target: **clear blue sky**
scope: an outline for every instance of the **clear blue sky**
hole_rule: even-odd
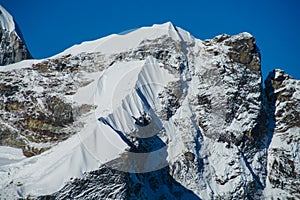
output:
[[[14,17],[22,31],[29,50],[35,58],[44,58],[54,55],[75,44],[83,41],[96,39],[114,33],[118,33],[130,29],[170,21],[186,30],[199,39],[208,39],[220,34],[226,33],[231,35],[246,31],[255,36],[262,55],[262,67],[264,79],[273,68],[280,68],[300,80],[300,65],[299,61],[300,55],[300,0],[256,0],[252,1],[242,0],[212,0],[168,1],[164,0],[136,1],[129,0],[117,1],[86,0],[82,1],[70,0],[0,0],[0,4],[4,6]]]

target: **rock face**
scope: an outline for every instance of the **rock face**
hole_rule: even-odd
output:
[[[122,36],[110,36],[106,38],[72,47],[54,58],[41,61],[32,61],[31,65],[15,70],[0,71],[1,112],[0,131],[0,143],[4,145],[23,149],[23,154],[28,157],[21,160],[9,160],[7,164],[1,165],[0,198],[26,197],[67,199],[264,199],[300,199],[300,154],[299,150],[300,134],[300,82],[280,70],[275,70],[268,75],[263,89],[262,82],[259,50],[252,35],[244,33],[233,36],[221,35],[209,40],[202,41],[192,37],[189,33],[169,23],[140,29]],[[127,146],[124,150],[116,151],[111,146]]]
[[[0,5],[0,36],[1,40],[0,45],[0,65],[6,65],[21,61],[22,60],[31,58],[30,52],[28,50],[22,37],[22,34],[19,29],[17,25],[10,14]]]
[[[62,57],[59,59],[55,59],[34,64],[29,68],[24,70],[0,72],[0,103],[1,120],[0,129],[0,144],[21,148],[25,156],[30,157],[43,152],[59,142],[66,139],[75,132],[76,127],[80,125],[75,122],[75,117],[80,113],[84,113],[90,110],[92,106],[82,105],[77,107],[72,105],[72,101],[67,99],[66,96],[74,94],[77,88],[89,82],[78,79],[78,70],[76,66],[72,66],[68,57]],[[74,127],[69,128],[70,124]]]
[[[299,147],[300,137],[300,93],[299,87],[300,85],[300,81],[286,74],[281,70],[277,69],[270,73],[265,82],[267,92],[267,96],[272,113],[271,117],[271,127],[273,135],[268,148],[268,173],[267,188],[271,189],[266,193],[271,196],[274,195],[279,196],[282,198],[287,198],[296,199],[300,198],[300,171],[299,167],[300,159]]]

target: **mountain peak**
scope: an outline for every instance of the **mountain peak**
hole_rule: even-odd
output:
[[[0,5],[0,33],[1,37],[0,46],[0,65],[6,65],[18,62],[25,59],[31,58],[31,56],[28,49],[27,48],[23,39],[22,34],[19,28],[15,22],[12,16],[7,12],[5,8]]]
[[[8,13],[4,7],[0,5],[0,28],[4,30],[9,31],[11,32],[15,30],[15,24],[12,16]]]
[[[167,30],[171,30],[175,29],[175,27],[173,23],[169,21],[167,22],[166,22],[162,24],[155,24],[151,27],[156,28],[158,28]]]
[[[152,40],[158,39],[164,37],[169,37],[176,41],[188,40],[192,40],[190,34],[186,31],[181,28],[179,32],[171,22],[167,22],[162,24],[155,24],[151,26],[147,26],[136,29],[132,31],[127,32],[124,34],[113,34],[106,37],[91,41],[84,42],[80,44],[73,46],[61,53],[55,56],[55,57],[63,55],[71,54],[75,55],[84,52],[88,53],[99,52],[106,54],[113,54],[128,51],[129,49],[133,49],[139,46],[143,41]]]
[[[186,31],[169,22],[152,25],[76,45],[50,59],[32,60],[0,68],[0,199],[34,198],[41,199],[149,199],[268,199],[272,198],[285,199],[300,199],[300,155],[299,151],[300,131],[300,82],[292,78],[279,69],[273,71],[268,77],[263,88],[260,63],[260,52],[252,35],[246,32],[232,36],[224,34],[204,41],[195,38]],[[0,64],[12,63],[24,58],[25,46],[17,35],[17,24],[15,23],[15,31],[0,27]],[[1,11],[3,19],[10,15]]]

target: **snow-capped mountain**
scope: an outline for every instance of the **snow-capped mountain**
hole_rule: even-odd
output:
[[[0,35],[1,39],[0,44],[0,66],[9,64],[21,61],[22,60],[31,58],[30,52],[28,50],[22,37],[22,34],[19,29],[12,16],[0,5]]]
[[[262,82],[259,50],[252,35],[243,33],[234,36],[222,35],[203,41],[195,38],[186,31],[169,23],[141,28],[122,35],[115,34],[96,40],[76,45],[53,57],[41,60],[27,60],[0,68],[0,116],[0,197],[10,199],[18,198],[95,199],[245,199],[300,198],[300,165],[299,140],[300,81],[294,79],[280,70],[275,70],[268,76],[263,89]]]

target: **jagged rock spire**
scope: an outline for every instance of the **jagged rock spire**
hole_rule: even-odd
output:
[[[31,58],[31,54],[27,48],[25,43],[22,37],[20,30],[14,20],[12,16],[0,5],[0,35],[1,39],[0,44],[0,65],[6,65],[21,61],[22,60]]]

